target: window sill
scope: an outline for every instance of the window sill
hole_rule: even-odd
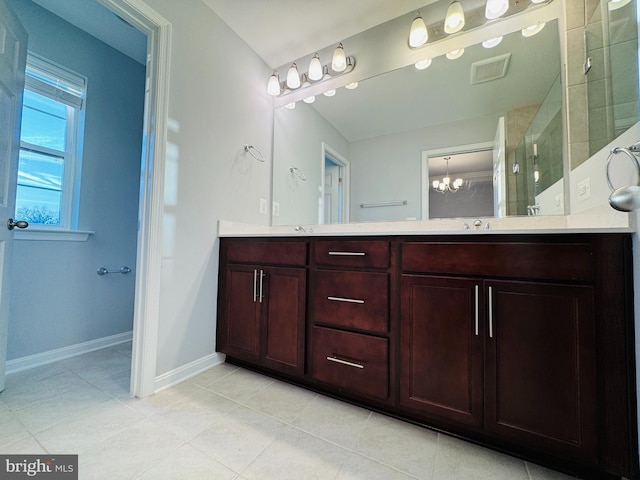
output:
[[[86,242],[91,234],[95,234],[95,231],[68,230],[59,230],[29,227],[27,230],[15,230],[14,239],[17,240],[44,241],[63,241]]]

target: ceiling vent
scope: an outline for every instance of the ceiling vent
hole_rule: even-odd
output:
[[[477,84],[492,81],[503,77],[506,75],[509,65],[511,53],[506,54],[475,62],[471,66],[471,84]]]

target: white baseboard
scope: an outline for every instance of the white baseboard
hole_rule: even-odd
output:
[[[132,340],[132,331],[122,333],[97,339],[49,351],[6,361],[6,373],[7,375],[44,365],[97,350],[128,342]]]
[[[155,382],[155,392],[157,393],[165,389],[169,388],[190,378],[216,365],[223,363],[225,360],[225,355],[220,353],[213,353],[168,372],[156,377]]]

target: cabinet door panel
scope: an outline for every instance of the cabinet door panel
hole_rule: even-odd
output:
[[[260,304],[254,300],[255,276],[259,271],[259,267],[236,265],[227,266],[226,277],[226,293],[224,318],[225,318],[226,335],[223,336],[223,344],[219,346],[220,351],[246,360],[257,360],[260,352]]]
[[[458,279],[405,275],[402,279],[401,334],[401,370],[400,401],[402,405],[430,415],[435,415],[454,421],[477,426],[482,425],[482,339],[480,332],[476,291],[479,291],[480,282],[467,279]]]
[[[558,454],[570,452],[589,458],[595,451],[595,358],[592,289],[588,287],[493,281],[486,283],[491,315],[490,324],[492,336],[488,338],[486,352],[486,428],[508,438],[550,450]]]
[[[263,313],[266,326],[265,331],[266,341],[264,362],[266,366],[292,373],[302,374],[304,365],[304,330],[306,287],[306,270],[298,268],[289,268],[271,267],[265,269],[265,280],[266,290],[263,302]]]

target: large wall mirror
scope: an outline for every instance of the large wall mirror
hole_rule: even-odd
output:
[[[334,96],[316,95],[314,103],[297,102],[292,110],[283,106],[274,110],[274,143],[273,176],[274,225],[413,220],[451,217],[566,214],[570,170],[588,159],[589,155],[638,121],[638,87],[636,1],[600,2],[584,28],[588,57],[567,39],[563,2],[555,1],[556,19],[548,21],[535,35],[524,36],[520,28],[504,35],[498,44],[490,48],[479,43],[466,46],[460,58],[450,59],[444,54],[433,57],[428,68],[418,69],[414,63],[362,80],[355,89],[340,88]],[[589,88],[583,108],[587,142],[569,143],[571,128],[566,121],[580,121],[580,111],[570,115],[564,105],[571,107],[571,87],[583,82]],[[581,56],[579,63],[591,64],[591,77],[578,78],[575,73],[563,76],[562,65],[578,62],[578,58],[564,58],[565,45],[568,56]],[[634,51],[633,65],[610,69],[610,64],[630,50]],[[449,5],[448,0],[440,0],[430,6]],[[614,44],[615,53],[603,53]],[[607,125],[607,139],[603,133],[602,125]],[[569,151],[576,150],[569,163]]]

